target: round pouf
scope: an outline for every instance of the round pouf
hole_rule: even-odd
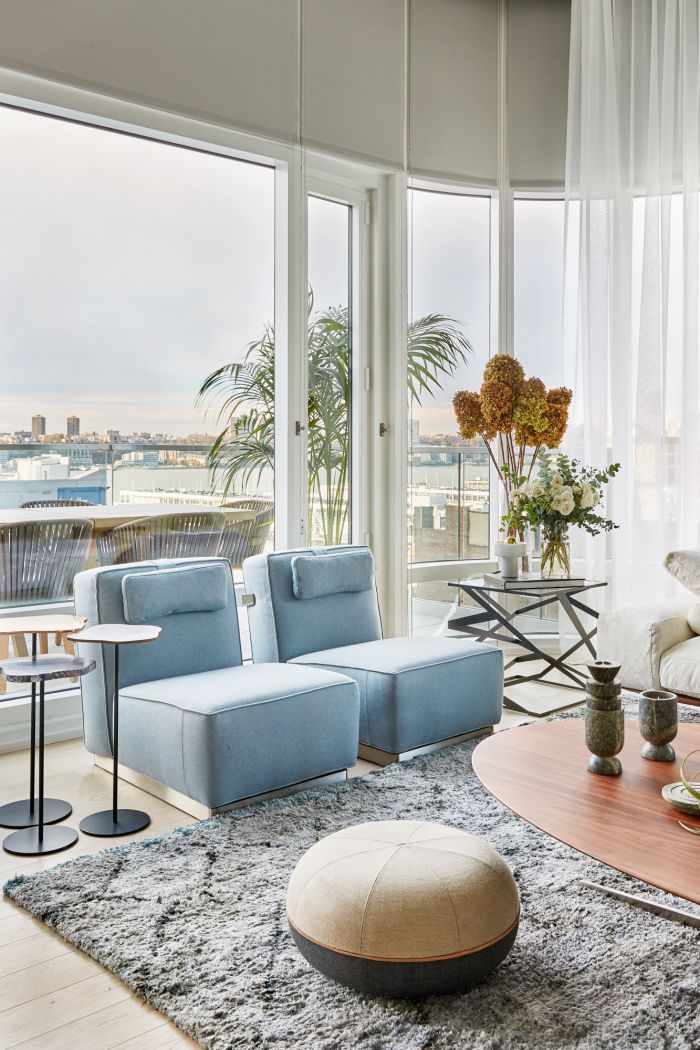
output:
[[[287,916],[296,945],[307,960],[321,972],[340,983],[367,994],[401,997],[418,997],[459,992],[489,973],[506,957],[515,940],[519,918],[519,897],[513,874],[499,855],[485,842],[459,830],[438,824],[418,821],[378,821],[353,826],[322,839],[303,855],[293,873],[288,887]]]

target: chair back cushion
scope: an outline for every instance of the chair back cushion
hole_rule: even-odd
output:
[[[78,615],[86,616],[88,625],[103,623],[147,622],[162,627],[158,640],[142,645],[123,645],[120,654],[120,681],[122,687],[172,677],[240,665],[242,661],[239,629],[233,582],[229,563],[223,558],[152,561],[92,569],[75,576],[75,608]],[[79,645],[79,654],[97,659],[97,670],[82,680],[84,734],[87,749],[99,755],[110,755],[111,700],[114,682],[114,657],[113,646]]]
[[[374,566],[372,556],[369,549],[348,552],[344,551],[334,552],[322,558],[307,554],[295,556],[292,560],[293,594],[297,600],[309,600],[330,595],[371,591],[374,587]]]
[[[222,561],[198,566],[183,566],[125,575],[122,580],[122,588],[125,621],[132,624],[148,624],[166,617],[190,613],[214,612],[226,608],[228,604],[230,573]]]
[[[380,639],[382,634],[372,555],[368,547],[343,545],[320,548],[310,548],[260,555],[246,560],[242,566],[246,590],[255,596],[255,604],[248,609],[253,655],[256,662],[284,662],[311,652]]]

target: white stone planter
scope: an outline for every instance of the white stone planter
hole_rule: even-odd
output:
[[[503,541],[498,541],[495,545],[495,554],[498,560],[501,574],[504,578],[508,578],[512,579],[519,577],[519,569],[521,560],[527,553],[527,544],[523,542],[507,543]]]

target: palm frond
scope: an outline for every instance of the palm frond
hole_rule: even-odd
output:
[[[309,496],[318,501],[326,543],[340,541],[349,513],[345,491],[349,466],[352,337],[348,308],[342,305],[315,312],[313,290],[308,291],[308,427],[307,431]],[[218,423],[223,425],[207,457],[214,488],[221,479],[225,498],[238,482],[245,486],[274,463],[275,361],[275,334],[273,325],[266,324],[260,339],[248,344],[241,359],[222,366],[208,375],[198,391],[196,405],[205,409],[215,404]],[[442,382],[471,357],[473,349],[456,320],[437,312],[417,319],[408,328],[408,384],[410,396],[416,401],[441,389]]]

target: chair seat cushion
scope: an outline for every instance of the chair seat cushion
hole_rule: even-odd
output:
[[[660,681],[663,688],[679,694],[696,698],[700,698],[700,636],[695,636],[670,648],[661,656],[660,665]]]
[[[394,755],[495,724],[501,718],[503,690],[503,659],[500,650],[494,647],[456,638],[415,636],[377,640],[310,653],[295,658],[291,663],[318,666],[355,678],[360,688],[360,741]]]
[[[342,675],[315,668],[277,664],[261,664],[230,667],[129,685],[120,692],[120,760],[125,764],[213,808],[352,766],[357,760],[359,705],[356,682]]]

